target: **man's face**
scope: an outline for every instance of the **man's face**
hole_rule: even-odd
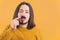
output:
[[[20,19],[18,20],[22,23],[24,23],[28,22],[28,21],[30,17],[29,7],[26,5],[21,5],[20,10],[19,8],[18,16]]]

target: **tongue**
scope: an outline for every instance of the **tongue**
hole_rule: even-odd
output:
[[[26,19],[22,18],[20,19],[23,21]]]

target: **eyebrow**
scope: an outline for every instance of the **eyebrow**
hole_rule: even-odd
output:
[[[20,9],[18,10],[22,10],[24,9]],[[27,11],[29,10],[24,10]]]
[[[24,10],[27,11],[29,10]]]
[[[24,9],[20,9],[18,10],[22,10]]]

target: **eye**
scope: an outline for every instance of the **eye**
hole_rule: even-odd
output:
[[[23,10],[21,9],[20,8],[19,13],[23,13]]]
[[[23,13],[22,9],[21,11],[20,9],[19,13]]]
[[[26,13],[28,13],[27,11]]]

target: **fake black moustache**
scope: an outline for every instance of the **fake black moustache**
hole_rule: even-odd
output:
[[[24,16],[22,16],[20,17],[26,19],[26,17]]]

